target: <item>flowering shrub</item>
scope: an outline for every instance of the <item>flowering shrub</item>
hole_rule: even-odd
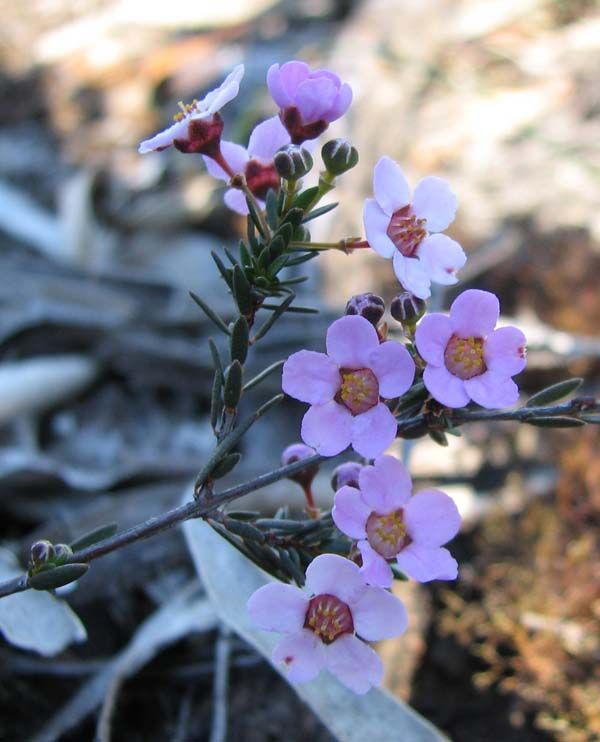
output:
[[[366,239],[344,238],[332,243],[312,242],[307,224],[336,207],[319,203],[336,186],[336,179],[358,163],[358,151],[343,139],[326,141],[320,152],[323,165],[317,185],[305,187],[302,179],[313,169],[313,156],[302,144],[314,140],[347,111],[353,97],[350,87],[329,70],[312,71],[304,62],[294,61],[270,67],[266,83],[279,111],[252,130],[247,148],[221,138],[225,126],[218,111],[237,95],[244,70],[240,64],[216,90],[180,109],[173,125],[140,145],[141,154],[173,146],[185,154],[201,154],[210,174],[227,182],[226,205],[247,216],[247,232],[236,255],[225,249],[227,263],[215,252],[213,260],[235,304],[234,316],[228,322],[199,296],[191,296],[227,341],[226,351],[209,341],[214,368],[210,419],[216,442],[195,483],[195,500],[119,534],[104,528],[68,546],[41,541],[33,545],[27,574],[0,586],[0,597],[30,588],[51,590],[83,577],[92,559],[191,518],[201,517],[249,559],[279,580],[261,587],[248,601],[248,614],[259,629],[285,634],[273,652],[273,661],[287,669],[291,681],[310,681],[325,667],[355,693],[364,693],[380,682],[383,670],[379,658],[366,643],[403,633],[408,621],[403,604],[390,592],[394,579],[455,580],[459,567],[445,546],[459,530],[460,516],[451,498],[436,489],[413,493],[409,472],[395,457],[383,454],[397,438],[430,437],[445,446],[447,433],[472,420],[508,419],[541,426],[568,427],[599,422],[598,401],[583,397],[556,404],[577,389],[582,380],[570,379],[541,391],[515,410],[520,393],[513,378],[526,366],[525,335],[515,327],[497,327],[500,303],[492,293],[470,289],[458,295],[448,314],[426,312],[432,284],[454,285],[467,258],[459,244],[443,233],[454,219],[457,201],[448,184],[436,175],[423,178],[412,193],[398,164],[384,155],[374,167],[374,199],[366,199],[363,215]],[[346,315],[332,322],[324,338],[326,353],[302,348],[246,380],[245,362],[257,343],[288,311],[311,315],[315,309],[295,305],[294,285],[306,277],[285,273],[331,248],[350,254],[361,248],[390,259],[400,286],[389,312],[398,325],[390,329],[384,319],[385,301],[368,291],[347,301]],[[239,416],[240,400],[270,375],[282,370],[282,392],[309,406],[299,431],[303,442],[285,448],[280,468],[230,489],[215,492],[216,482],[236,467],[242,455],[236,449],[244,434],[285,397],[280,393],[245,418]],[[272,518],[224,508],[239,497],[286,476],[300,485],[306,498],[306,517],[293,519],[284,507]],[[320,513],[313,498],[313,480],[324,457],[335,457],[350,447],[362,459],[337,466],[332,479],[335,498],[332,512]]]

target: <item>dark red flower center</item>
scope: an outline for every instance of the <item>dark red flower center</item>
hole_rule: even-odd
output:
[[[341,386],[335,398],[348,409],[354,415],[362,414],[378,404],[380,400],[379,391],[379,384],[376,376],[370,369],[366,368],[352,370],[342,369],[340,371],[342,382]]]
[[[408,541],[406,526],[403,519],[403,510],[401,509],[385,515],[380,515],[376,513],[372,513],[367,520],[366,527],[367,537],[370,545],[376,552],[386,559],[392,559],[407,545]]]
[[[391,218],[387,230],[387,234],[401,254],[406,257],[414,257],[420,244],[427,235],[427,231],[425,227],[426,220],[417,218],[413,212],[411,206],[407,205],[394,213]]]
[[[220,141],[222,132],[225,124],[219,114],[213,114],[210,118],[190,119],[187,131],[187,138],[183,139],[176,139],[172,142],[178,150],[184,153],[199,153],[213,158],[220,155]]]
[[[304,627],[313,631],[324,643],[328,644],[332,642],[339,636],[346,633],[352,634],[354,630],[352,615],[349,606],[338,598],[330,594],[322,594],[314,597],[310,600],[305,619]]]
[[[291,106],[280,111],[280,120],[290,135],[292,144],[302,144],[304,141],[314,139],[324,132],[328,127],[328,122],[322,119],[311,122],[304,122],[298,107]]]
[[[452,374],[463,380],[467,380],[482,374],[486,371],[486,365],[484,359],[484,339],[472,336],[465,338],[453,335],[447,345],[445,350],[444,357],[446,367]]]
[[[247,184],[254,196],[264,201],[270,188],[277,192],[280,187],[280,178],[273,164],[265,164],[256,159],[250,159],[246,165],[245,172],[245,176]]]

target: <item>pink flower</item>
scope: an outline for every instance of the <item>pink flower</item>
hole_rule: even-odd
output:
[[[281,66],[275,64],[270,67],[267,74],[267,84],[272,97],[280,108],[280,119],[290,134],[292,143],[300,144],[306,140],[314,139],[326,130],[329,124],[343,115],[349,107],[352,100],[352,91],[349,85],[341,82],[338,76],[326,69],[311,71],[306,63],[298,61],[290,61]]]
[[[383,257],[393,259],[394,272],[404,288],[423,300],[430,296],[430,282],[449,285],[457,282],[456,272],[466,263],[466,256],[459,243],[440,233],[454,220],[457,200],[446,181],[435,176],[427,176],[416,185],[411,204],[410,188],[400,167],[388,157],[381,157],[374,170],[373,186],[375,198],[365,201],[363,216],[366,237],[372,248]]]
[[[376,460],[374,466],[364,466],[359,475],[359,488],[344,486],[336,492],[332,517],[338,528],[352,538],[357,539],[362,558],[361,572],[367,583],[387,588],[393,583],[393,574],[388,562],[395,559],[401,570],[413,579],[422,582],[438,579],[456,579],[458,565],[446,548],[440,548],[457,534],[460,524],[460,516],[452,499],[439,490],[425,490],[411,497],[412,481],[405,467],[393,456],[382,456]]]
[[[275,647],[272,656],[273,661],[285,665],[290,681],[301,683],[314,679],[325,667],[351,690],[358,694],[363,694],[380,683],[383,675],[383,666],[375,651],[363,641],[377,641],[399,635],[407,629],[407,615],[404,606],[394,595],[380,588],[367,586],[357,565],[349,560],[335,554],[324,554],[315,558],[306,570],[306,592],[293,586],[280,583],[267,584],[254,593],[248,601],[248,611],[253,622],[261,629],[286,634]]]
[[[393,442],[397,431],[397,421],[382,400],[399,397],[411,387],[415,371],[414,362],[404,346],[394,341],[379,342],[377,331],[368,320],[356,315],[349,315],[336,320],[329,328],[326,339],[327,354],[304,350],[290,355],[283,368],[282,388],[288,395],[311,405],[302,420],[301,436],[304,442],[325,456],[335,456],[351,444],[356,452],[368,458],[378,456]]]
[[[233,174],[244,174],[248,186],[263,209],[268,189],[278,191],[280,187],[280,178],[273,164],[273,157],[277,150],[290,143],[290,136],[276,115],[257,125],[251,133],[247,149],[240,145],[227,141],[221,141],[221,152],[224,160],[230,168],[230,173],[226,172],[214,159],[203,157],[209,173],[214,177],[228,182]],[[224,199],[229,208],[241,214],[249,214],[245,197],[241,190],[230,188],[225,192]]]
[[[526,340],[524,334],[514,326],[494,329],[499,316],[499,301],[493,293],[479,290],[467,290],[457,297],[451,306],[449,317],[440,313],[435,313],[425,316],[417,327],[416,344],[421,357],[427,362],[423,377],[426,388],[436,400],[447,407],[458,408],[465,406],[471,400],[484,407],[492,409],[507,407],[515,404],[518,398],[518,388],[511,377],[524,369],[526,364]]]
[[[180,103],[181,111],[174,116],[175,123],[139,145],[139,152],[143,154],[154,151],[161,151],[173,145],[179,150],[185,153],[201,153],[211,156],[219,151],[220,138],[223,128],[223,122],[217,111],[237,96],[240,82],[244,74],[244,65],[240,64],[235,67],[222,84],[199,101],[194,100],[191,104]]]

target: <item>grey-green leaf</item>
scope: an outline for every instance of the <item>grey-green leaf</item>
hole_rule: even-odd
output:
[[[70,543],[70,546],[73,552],[79,551],[107,538],[109,538],[117,532],[118,527],[117,523],[111,523],[99,527],[87,533]]]
[[[33,589],[40,590],[50,590],[58,588],[71,583],[82,577],[89,570],[89,564],[85,563],[72,563],[62,565],[39,573],[29,578],[28,583]]]
[[[567,416],[546,416],[542,417],[532,418],[525,421],[529,424],[539,427],[552,428],[566,428],[579,427],[585,425],[585,421],[575,418]]]
[[[574,377],[554,384],[532,395],[526,403],[526,407],[533,407],[547,405],[561,400],[577,390],[581,386],[583,379],[578,377]]]

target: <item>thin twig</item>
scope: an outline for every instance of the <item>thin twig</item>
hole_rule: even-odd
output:
[[[215,671],[213,685],[213,710],[210,742],[225,742],[227,735],[227,722],[229,667],[231,648],[231,631],[225,626],[221,625],[215,651]]]

